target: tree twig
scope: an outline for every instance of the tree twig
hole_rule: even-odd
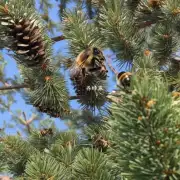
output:
[[[25,112],[23,110],[23,113],[22,113],[26,122],[26,126],[29,133],[31,133],[31,129],[29,123],[27,123],[27,120]]]
[[[75,100],[80,99],[81,96],[71,96],[70,95],[69,100]]]
[[[59,36],[51,38],[52,41],[57,42],[65,39],[66,38],[62,35],[60,36]]]
[[[24,84],[21,84],[17,85],[12,85],[1,87],[0,86],[0,90],[10,90],[17,89],[28,88],[28,85]],[[82,96],[71,96],[70,95],[69,100],[75,100],[80,98]]]
[[[38,116],[33,114],[31,118],[28,120],[27,119],[27,124],[31,124],[37,117]]]
[[[17,85],[13,85],[1,87],[0,86],[0,90],[11,90],[15,89],[28,88],[28,85],[26,84],[21,84]]]
[[[28,85],[24,84],[20,84],[22,85],[15,85],[11,86],[13,85],[2,87],[0,87],[0,90],[10,90],[15,89],[28,88]],[[71,96],[70,95],[69,100],[76,100],[81,98],[83,96],[77,96],[79,95],[75,96]]]
[[[119,73],[113,68],[111,61],[111,56],[110,55],[106,56],[108,57],[107,65],[108,65],[112,72],[116,75]]]

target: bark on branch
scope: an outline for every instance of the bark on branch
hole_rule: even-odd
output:
[[[71,96],[70,95],[69,100],[76,100],[81,98],[83,96]]]
[[[12,85],[1,87],[0,86],[0,90],[10,90],[17,89],[28,88],[28,85],[24,84],[19,84],[21,85]],[[69,100],[76,100],[81,98],[81,96],[71,96],[70,95]],[[110,99],[113,99],[108,97],[110,96],[107,96],[107,100],[110,101]]]
[[[15,89],[28,88],[28,85],[24,84],[21,84],[17,85],[12,85],[1,87],[0,86],[0,90],[11,90]]]
[[[107,64],[113,73],[116,75],[119,73],[113,68],[111,60],[111,55],[106,56],[108,57]]]
[[[57,42],[65,39],[66,38],[62,35],[60,36],[59,36],[51,38],[52,41]]]
[[[28,85],[24,84],[20,84],[18,85],[11,85],[0,87],[0,90],[11,90],[16,89],[29,88]],[[80,96],[71,96],[70,95],[69,100],[75,100],[80,98]]]

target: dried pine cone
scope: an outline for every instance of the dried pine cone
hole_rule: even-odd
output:
[[[53,135],[53,131],[52,128],[47,128],[49,129],[45,128],[41,130],[40,129],[40,133],[42,136]]]
[[[109,140],[107,140],[99,134],[98,134],[94,136],[92,140],[93,140],[93,143],[94,147],[101,151],[102,149],[102,151],[106,151],[106,150],[109,146],[110,145],[108,141]]]
[[[39,25],[39,21],[35,19],[31,18],[27,19],[15,19],[11,17],[7,9],[0,17],[0,24],[4,27],[6,27],[5,34],[2,35],[4,36],[8,36],[8,38],[14,38],[14,40],[12,44],[8,44],[7,47],[16,52],[16,54],[21,56],[18,60],[20,59],[21,63],[23,63],[29,67],[36,67],[34,66],[40,65],[48,61],[49,61],[47,55],[46,50],[46,46],[45,41],[42,36],[42,29]]]

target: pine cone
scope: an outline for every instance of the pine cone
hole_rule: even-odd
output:
[[[51,135],[52,136],[53,135],[53,131],[52,128],[47,128],[49,129],[45,128],[41,130],[40,129],[40,133],[42,136],[46,136]]]
[[[38,21],[34,19],[28,20],[29,19],[24,19],[18,20],[20,19],[13,20],[7,13],[6,16],[1,16],[0,18],[0,22],[3,26],[7,27],[7,35],[8,37],[12,37],[14,38],[14,42],[12,44],[8,44],[8,48],[9,48],[16,52],[17,55],[21,55],[23,60],[22,63],[23,63],[29,67],[34,67],[38,65],[40,65],[48,61],[48,60],[45,47],[45,43],[42,37],[42,30],[38,25]],[[8,31],[9,28],[9,33]]]
[[[110,145],[109,141],[103,137],[99,134],[98,134],[94,136],[92,140],[93,142],[93,146],[99,150],[101,151],[101,149],[104,153],[106,150]]]
[[[85,109],[93,110],[93,112],[95,108],[99,108],[105,105],[106,101],[107,92],[106,91],[104,88],[104,84],[102,84],[101,80],[98,79],[95,75],[91,74],[87,75],[84,77],[83,78],[82,74],[78,74],[80,75],[73,77],[72,75],[71,78],[76,94],[80,97],[79,98],[78,102],[83,105]],[[101,90],[98,88],[102,88]]]

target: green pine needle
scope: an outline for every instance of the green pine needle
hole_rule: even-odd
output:
[[[33,155],[29,158],[29,159],[26,165],[25,174],[26,178],[31,179],[37,180],[42,179],[54,179],[61,180],[66,179],[66,172],[64,167],[60,164],[59,163],[56,159],[46,154],[42,153],[38,153]]]
[[[99,33],[97,27],[92,23],[94,22],[88,22],[88,19],[81,9],[75,9],[70,11],[68,11],[64,13],[63,18],[63,23],[62,30],[65,37],[69,42],[69,46],[70,54],[71,54],[75,57],[82,51],[88,47],[103,47],[103,44],[101,40],[98,35]]]
[[[177,139],[179,139],[180,132],[177,126],[180,122],[177,113],[179,110],[179,104],[175,105],[171,94],[167,90],[167,86],[163,79],[156,75],[148,74],[147,72],[142,76],[134,78],[133,83],[133,90],[131,94],[127,94],[122,98],[123,103],[113,105],[112,108],[113,117],[112,121],[113,125],[112,129],[117,129],[113,132],[112,139],[112,143],[116,145],[111,153],[112,159],[116,157],[116,161],[122,170],[122,176],[128,179],[152,179],[156,177],[162,179],[166,177],[165,172],[169,169],[175,172],[169,176],[176,179],[180,178],[179,171],[179,163],[180,152],[176,143]]]

